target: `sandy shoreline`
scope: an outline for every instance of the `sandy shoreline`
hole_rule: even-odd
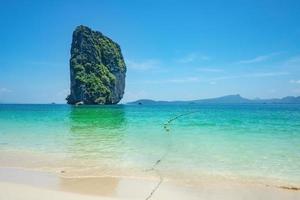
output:
[[[10,168],[0,168],[0,199],[7,200],[27,200],[40,199],[42,195],[44,199],[53,199],[63,200],[73,199],[77,200],[85,199],[90,200],[97,199],[109,200],[118,199],[147,199],[153,189],[157,186],[158,180],[150,180],[130,178],[107,177],[89,178],[64,178],[57,175],[57,174]],[[193,200],[200,199],[223,199],[228,200],[249,199],[284,199],[293,200],[300,199],[300,191],[257,185],[243,184],[231,182],[208,183],[194,187],[188,187],[165,181],[159,187],[150,199],[189,199]]]

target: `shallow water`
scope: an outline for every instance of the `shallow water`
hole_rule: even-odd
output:
[[[300,105],[272,105],[263,104],[259,105],[167,105],[143,106],[129,105],[72,107],[67,105],[0,105],[0,156],[13,157],[15,152],[27,152],[38,153],[49,160],[45,162],[38,162],[38,159],[31,165],[49,169],[61,169],[84,175],[99,175],[103,174],[131,176],[142,175],[160,159],[159,163],[156,167],[164,177],[171,179],[178,179],[188,181],[202,180],[208,177],[222,177],[245,180],[254,180],[262,182],[266,180],[279,181],[300,185]],[[22,159],[11,166],[22,166]],[[166,125],[168,121],[179,115],[183,115]],[[6,159],[0,158],[2,166]]]

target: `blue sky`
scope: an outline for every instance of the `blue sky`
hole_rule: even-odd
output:
[[[125,94],[123,102],[144,98],[167,100],[208,98],[231,94],[238,94],[250,98],[262,98],[281,97],[289,95],[296,96],[300,95],[300,1],[264,1],[173,1],[169,0],[113,1],[62,1],[58,0],[48,1],[28,1],[0,0],[0,102],[29,103],[46,103],[53,102],[64,103],[69,90],[69,65],[70,49],[72,32],[76,26],[81,24],[86,25],[105,34],[120,44],[128,68]]]

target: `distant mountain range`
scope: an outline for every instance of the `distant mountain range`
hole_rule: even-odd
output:
[[[288,96],[283,98],[265,99],[258,99],[260,98],[254,99],[249,99],[242,97],[238,94],[236,95],[229,95],[216,98],[203,99],[199,100],[178,101],[158,101],[147,99],[142,99],[132,102],[127,103],[127,104],[148,105],[154,105],[173,104],[300,104],[300,96],[296,97],[292,96]]]

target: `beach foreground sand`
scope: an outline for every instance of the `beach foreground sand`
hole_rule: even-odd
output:
[[[133,178],[104,177],[92,178],[64,178],[55,174],[49,173],[9,168],[0,168],[0,200],[38,200],[42,199],[46,200],[50,199],[63,200],[87,200],[100,199],[104,200],[123,199],[172,199],[176,200],[183,199],[208,199],[213,200],[217,199],[230,200],[241,199],[245,200],[262,199],[282,199],[293,200],[300,199],[300,191],[291,190],[260,185],[239,184],[230,182],[209,183],[193,187],[184,186],[169,182],[163,182],[152,196],[149,198],[150,193],[157,186],[157,180],[149,180]]]

